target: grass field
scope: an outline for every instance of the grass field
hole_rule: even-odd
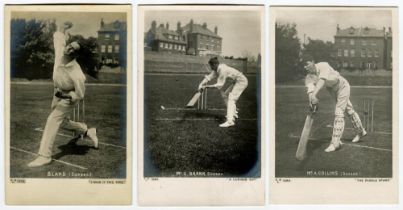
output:
[[[249,85],[237,103],[237,106],[240,110],[236,126],[228,128],[218,128],[219,123],[225,122],[226,108],[217,89],[208,89],[208,110],[197,110],[184,108],[197,89],[199,82],[203,79],[203,75],[171,75],[167,74],[155,75],[146,74],[145,79],[145,143],[144,147],[145,161],[144,176],[242,176],[255,177],[260,176],[260,148],[258,116],[258,97],[260,88],[257,87],[256,76],[248,76]]]
[[[356,177],[392,177],[392,171],[392,89],[387,87],[385,88],[376,87],[370,88],[352,88],[350,98],[356,111],[357,111],[362,119],[363,115],[363,98],[372,98],[375,100],[374,113],[374,132],[370,132],[360,143],[350,143],[355,134],[349,117],[345,116],[346,127],[342,137],[343,145],[341,149],[335,152],[329,153],[323,151],[329,144],[331,139],[334,116],[334,103],[326,90],[322,90],[319,97],[320,101],[319,107],[319,111],[314,117],[314,121],[311,133],[311,138],[308,144],[308,158],[302,162],[296,161],[295,154],[306,117],[307,111],[307,99],[304,87],[290,87],[278,86],[276,89],[276,108],[275,161],[275,177],[328,177],[328,175],[321,175],[319,173],[333,172],[331,176]],[[312,175],[312,171],[318,173],[319,175]]]
[[[10,133],[11,137],[10,164],[10,177],[41,178],[47,177],[51,178],[50,173],[61,172],[65,172],[64,176],[60,174],[54,178],[126,178],[126,118],[126,86],[87,85],[85,101],[86,105],[86,121],[89,127],[97,127],[98,138],[100,142],[99,150],[95,150],[90,140],[78,140],[77,144],[73,144],[72,138],[68,136],[58,135],[53,150],[53,159],[56,159],[51,164],[37,168],[30,168],[26,165],[34,159],[39,148],[42,132],[39,130],[44,128],[47,118],[49,114],[53,91],[53,83],[46,83],[18,84],[13,83],[11,86],[11,112]],[[72,133],[60,130],[60,134],[67,134]]]

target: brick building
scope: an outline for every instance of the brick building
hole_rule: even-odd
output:
[[[145,44],[145,50],[149,50],[161,52],[175,53],[204,56],[205,55],[220,55],[222,51],[222,38],[218,34],[218,29],[219,28],[215,27],[213,32],[207,28],[207,23],[199,24],[195,24],[192,19],[189,23],[182,27],[180,22],[177,23],[176,30],[169,30],[169,23],[164,24],[160,24],[157,28],[157,23],[153,21],[150,29],[147,33],[146,31],[144,40]]]
[[[103,18],[100,23],[100,28],[98,31],[98,52],[100,56],[102,64],[115,64],[120,66],[125,67],[126,63],[127,30],[126,26],[126,22],[122,21],[116,21],[109,23],[104,23]]]
[[[177,30],[170,30],[169,23],[163,24],[161,24],[157,27],[156,21],[152,21],[151,28],[145,35],[145,47],[153,51],[184,54],[186,53],[186,38],[181,29],[180,24],[178,21]]]
[[[219,28],[215,27],[213,32],[207,28],[207,23],[199,24],[195,24],[192,19],[187,25],[183,27],[184,34],[187,34],[188,54],[198,55],[202,56],[203,55],[221,55],[222,49],[222,38],[218,34],[218,29]]]
[[[383,30],[365,27],[356,28],[352,27],[344,29],[340,29],[337,25],[337,31],[334,37],[335,41],[334,46],[335,51],[333,54],[335,63],[337,68],[364,69],[391,69],[391,60],[392,44],[391,27],[388,32],[383,28]]]

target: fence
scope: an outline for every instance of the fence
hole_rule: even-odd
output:
[[[209,57],[201,57],[189,55],[171,54],[162,53],[146,51],[144,53],[144,63],[145,73],[207,73],[208,63]],[[220,58],[220,62],[224,63],[237,69],[245,73],[247,72],[248,68],[246,59],[228,59]]]

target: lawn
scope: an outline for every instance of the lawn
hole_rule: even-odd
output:
[[[239,117],[235,126],[227,128],[218,128],[219,124],[225,121],[226,107],[217,89],[208,89],[208,110],[185,109],[184,107],[193,95],[199,83],[203,79],[203,75],[174,75],[164,74],[156,75],[146,74],[145,79],[145,132],[144,145],[145,159],[144,176],[208,176],[207,171],[213,176],[228,177],[240,176],[249,177],[260,177],[260,143],[258,105],[259,88],[256,82],[256,76],[248,76],[249,85],[237,103],[239,110]]]
[[[345,143],[340,150],[330,153],[325,153],[324,150],[329,144],[331,139],[334,116],[334,103],[325,89],[319,95],[320,102],[319,107],[319,112],[315,114],[313,126],[311,132],[311,139],[308,144],[308,158],[302,162],[295,160],[295,154],[304,123],[307,112],[307,99],[304,87],[291,87],[279,86],[276,88],[275,149],[275,173],[276,177],[316,177],[319,175],[309,175],[309,172],[335,172],[338,174],[333,176],[347,176],[342,174],[352,174],[353,177],[392,177],[392,171],[392,89],[376,87],[369,88],[359,87],[351,89],[351,100],[355,109],[359,114],[362,120],[363,112],[363,98],[371,98],[375,100],[374,113],[374,132],[370,132],[360,143],[350,143],[355,134],[349,117],[345,116],[346,127],[341,140]],[[325,177],[328,175],[320,176],[318,177]]]
[[[73,177],[76,178],[126,178],[126,172],[126,86],[101,86],[87,85],[85,101],[86,107],[86,122],[89,127],[97,127],[98,136],[100,143],[99,150],[94,149],[91,141],[86,139],[82,140],[78,140],[74,145],[71,137],[58,135],[53,150],[53,158],[57,160],[48,165],[37,168],[30,168],[26,165],[34,159],[39,147],[42,134],[38,129],[44,128],[47,118],[49,114],[53,91],[53,84],[49,83],[34,83],[30,84],[11,84],[11,112],[10,133],[11,137],[10,164],[10,173],[11,177],[33,178],[40,178],[49,177],[48,172],[64,172],[68,175],[59,178],[72,178],[71,174],[88,174],[83,177]],[[60,134],[69,134],[69,132],[60,130]]]

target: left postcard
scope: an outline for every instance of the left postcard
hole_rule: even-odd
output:
[[[132,193],[131,107],[131,75],[132,69],[131,54],[131,5],[5,5],[5,12],[5,170],[6,204],[14,205],[131,205]]]

